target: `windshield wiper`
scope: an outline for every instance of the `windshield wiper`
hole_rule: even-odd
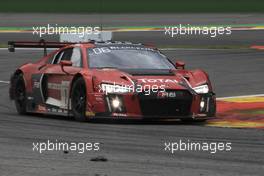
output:
[[[120,68],[114,67],[109,67],[111,66],[107,67],[98,67],[95,69],[118,69]]]

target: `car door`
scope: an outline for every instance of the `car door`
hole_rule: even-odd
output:
[[[52,61],[41,68],[35,78],[39,80],[39,86],[34,91],[37,99],[39,99],[39,103],[45,104],[47,111],[50,111],[54,113],[63,111],[68,109],[70,90],[70,84],[72,79],[75,74],[82,70],[82,60],[81,49],[78,47],[71,47],[62,50],[57,53],[53,56]],[[61,66],[60,62],[65,60],[72,61],[72,66]]]

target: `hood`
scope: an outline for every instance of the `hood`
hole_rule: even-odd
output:
[[[130,86],[134,85],[149,86],[154,86],[159,88],[162,87],[166,89],[177,89],[179,90],[190,89],[191,86],[187,80],[180,74],[176,74],[175,72],[168,70],[134,70],[136,69],[130,70],[124,70],[112,69],[106,68],[108,69],[96,69],[92,70],[92,74],[94,79],[94,83],[97,86],[103,83],[119,85],[123,85]]]

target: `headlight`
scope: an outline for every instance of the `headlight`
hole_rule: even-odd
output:
[[[133,90],[130,86],[124,85],[107,84],[101,84],[101,88],[103,92],[108,93],[123,93],[132,92]]]
[[[203,85],[195,87],[192,89],[197,93],[199,94],[208,93],[209,91],[208,85]]]
[[[123,98],[123,95],[110,94],[105,98],[107,98],[108,108],[109,106],[109,111],[113,113],[123,113],[127,110],[125,110],[125,106]]]

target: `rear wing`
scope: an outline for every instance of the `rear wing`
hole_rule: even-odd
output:
[[[76,44],[76,42],[47,42],[44,40],[40,40],[39,42],[23,41],[8,41],[8,48],[9,52],[15,52],[15,48],[43,48],[44,50],[44,56],[48,55],[47,54],[47,48],[59,48],[74,44]]]

